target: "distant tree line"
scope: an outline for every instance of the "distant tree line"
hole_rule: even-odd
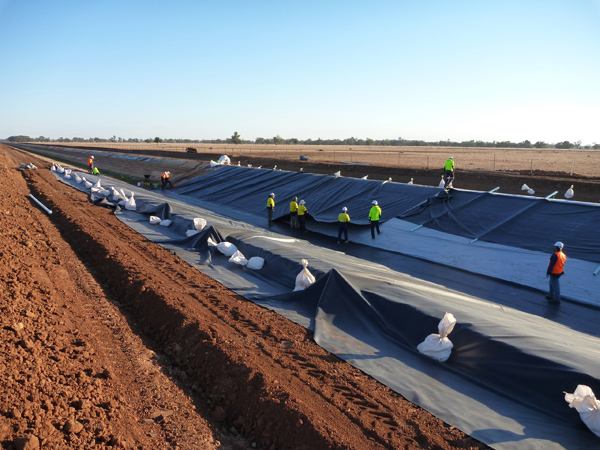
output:
[[[43,136],[33,137],[22,135],[11,136],[6,139],[10,142],[79,142],[83,143],[88,142],[151,143],[181,143],[185,144],[202,143],[227,144],[225,143],[242,144],[277,144],[300,145],[324,145],[369,146],[373,145],[380,146],[431,146],[460,147],[464,148],[473,147],[506,148],[548,148],[571,149],[600,149],[600,144],[582,145],[581,141],[571,142],[567,140],[555,143],[547,143],[543,141],[532,142],[525,140],[521,142],[503,141],[485,141],[479,140],[457,141],[446,140],[442,141],[431,141],[404,139],[400,137],[396,139],[348,138],[344,139],[310,139],[284,138],[278,135],[270,138],[259,137],[254,140],[244,140],[236,130],[231,137],[224,139],[201,140],[195,139],[162,138],[158,137],[148,138],[125,138],[114,136],[107,138],[94,137],[90,138],[75,137],[71,138],[60,137],[56,139]]]

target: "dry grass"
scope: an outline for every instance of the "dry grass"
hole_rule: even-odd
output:
[[[104,142],[100,143],[74,143],[69,145],[80,147],[106,147],[133,150],[147,149],[180,152],[190,146],[196,148],[199,153],[222,153],[234,158],[244,155],[269,158],[298,160],[300,155],[306,155],[314,162],[356,163],[383,166],[413,168],[441,168],[445,159],[449,156],[454,156],[458,169],[513,171],[518,170],[530,170],[567,173],[595,177],[600,177],[600,151],[588,150],[532,149],[474,148],[440,147],[412,147],[303,145],[209,144],[123,143]]]

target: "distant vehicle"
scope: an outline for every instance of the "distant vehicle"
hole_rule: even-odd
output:
[[[186,150],[187,153],[191,153],[194,154],[198,153],[197,149],[193,147],[187,147]]]
[[[300,155],[299,158],[300,161],[308,161],[309,159],[310,158],[306,155]]]

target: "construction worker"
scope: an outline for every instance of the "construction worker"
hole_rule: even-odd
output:
[[[305,200],[301,199],[303,200],[300,200],[297,212],[298,223],[300,231],[303,233],[306,231],[306,216],[308,212],[308,210],[305,204]]]
[[[268,218],[268,226],[271,227],[272,223],[273,213],[275,206],[275,193],[270,193],[267,199],[266,205]]]
[[[92,170],[92,175],[100,176],[98,175],[100,175],[100,171],[98,167],[96,166],[94,166]]]
[[[94,155],[89,155],[87,162],[88,168],[89,173],[92,173],[94,165]]]
[[[338,238],[337,243],[339,244],[341,241],[342,233],[344,236],[344,242],[348,244],[348,225],[351,219],[348,213],[348,207],[344,206],[341,213],[338,216]]]
[[[547,270],[547,277],[549,280],[549,292],[546,297],[550,303],[556,304],[560,303],[560,284],[559,279],[564,273],[564,267],[567,260],[567,255],[563,252],[564,244],[559,241],[554,244],[554,252],[551,257]]]
[[[167,188],[168,185],[171,188],[173,188],[173,185],[171,181],[171,175],[170,171],[164,171],[161,175],[161,190],[163,190]]]
[[[375,239],[375,229],[377,232],[377,234],[380,234],[379,224],[382,213],[381,207],[378,204],[378,200],[373,200],[372,205],[370,209],[368,217],[369,217],[370,226],[372,239]]]
[[[444,189],[452,188],[452,183],[454,179],[455,163],[452,156],[445,161],[443,168],[444,185]]]
[[[292,229],[297,229],[298,227],[298,197],[295,196],[291,201],[289,206],[290,210],[290,225]]]

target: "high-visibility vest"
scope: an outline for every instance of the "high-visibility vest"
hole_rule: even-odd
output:
[[[551,273],[554,275],[559,275],[563,273],[564,272],[564,268],[567,258],[565,253],[561,251],[558,251],[554,253],[557,257],[556,262],[553,268]]]
[[[343,212],[338,215],[338,222],[342,223],[346,223],[350,222],[350,216],[345,212]]]
[[[382,212],[381,208],[377,205],[373,205],[370,210],[369,213],[369,220],[374,221],[379,221],[381,216]]]
[[[88,158],[88,159],[87,163],[90,168],[93,164],[93,160],[94,161],[92,158]]]
[[[297,213],[298,209],[298,203],[296,201],[292,200],[290,203],[290,213]]]
[[[306,205],[299,205],[298,208],[297,212],[298,216],[303,216],[309,210],[304,206]]]
[[[455,165],[455,163],[453,159],[447,159],[444,164],[444,170],[447,171],[454,171]]]
[[[273,198],[272,197],[268,197],[267,202],[267,208],[269,208],[273,209],[275,206],[275,202]]]

